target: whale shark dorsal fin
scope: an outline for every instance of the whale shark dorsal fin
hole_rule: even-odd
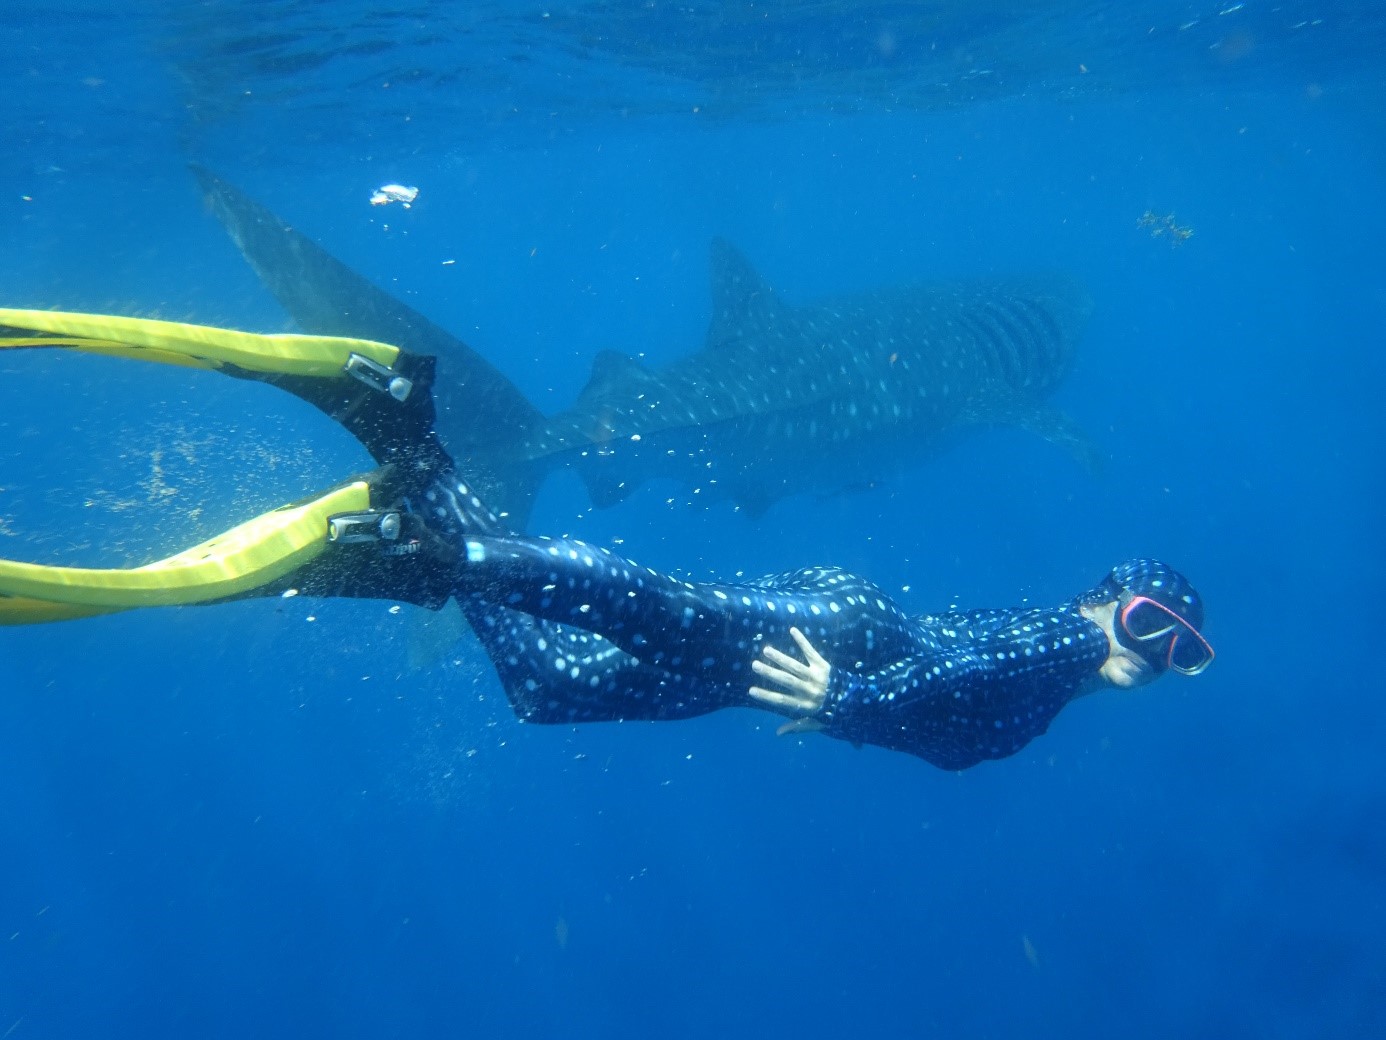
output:
[[[712,316],[706,343],[706,349],[737,346],[755,332],[772,324],[781,317],[784,307],[774,293],[771,287],[739,250],[724,238],[713,238],[710,251]]]
[[[628,394],[630,388],[652,380],[651,373],[633,357],[614,350],[602,350],[595,356],[589,381],[578,396],[578,407],[590,406],[592,402],[613,396],[622,396]]]

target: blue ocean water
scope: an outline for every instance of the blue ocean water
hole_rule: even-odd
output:
[[[889,487],[782,501],[758,520],[675,487],[648,486],[616,509],[594,512],[571,475],[547,483],[532,527],[612,544],[644,563],[703,577],[834,562],[877,580],[911,609],[1065,600],[1125,556],[1154,554],[1190,573],[1206,597],[1217,662],[1204,676],[1078,701],[1020,755],[954,775],[905,756],[806,736],[775,739],[775,717],[736,710],[681,724],[521,728],[470,637],[421,637],[415,613],[381,603],[265,601],[0,631],[0,1036],[881,1036],[1374,1037],[1386,1034],[1386,689],[1378,670],[1382,508],[1386,12],[1371,2],[1177,4],[478,3],[388,8],[278,0],[129,5],[19,0],[1,29],[11,61],[0,129],[0,301],[283,330],[288,322],[200,203],[186,163],[203,162],[488,356],[546,411],[569,404],[601,348],[666,360],[699,348],[708,320],[707,241],[726,234],[791,301],[909,280],[1064,269],[1087,282],[1097,307],[1061,401],[1111,458],[1096,480],[1050,446],[1015,430],[978,433]],[[359,447],[297,401],[213,376],[113,361],[25,355],[0,358],[0,555],[42,561],[133,564],[173,550],[367,466]],[[412,208],[369,206],[371,190],[393,180],[421,188]],[[1147,210],[1195,232],[1177,248],[1138,224]]]

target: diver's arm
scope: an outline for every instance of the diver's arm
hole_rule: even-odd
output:
[[[868,673],[839,668],[831,671],[823,704],[813,717],[829,735],[857,743],[868,743],[917,755],[944,769],[963,769],[982,760],[1009,756],[1045,730],[1058,711],[1082,690],[1106,658],[1106,642],[1099,629],[1073,611],[1029,611],[1024,621],[1000,634],[963,643],[942,642]]]

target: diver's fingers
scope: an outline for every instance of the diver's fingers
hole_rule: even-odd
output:
[[[810,666],[828,667],[828,663],[810,642],[800,629],[796,627],[790,627],[790,634],[803,653]]]
[[[765,659],[782,669],[795,675],[806,678],[810,671],[810,666],[786,654],[771,646],[765,646],[762,652]]]
[[[748,690],[751,697],[769,706],[794,711],[799,711],[809,707],[803,699],[759,687],[753,686]]]
[[[752,670],[766,680],[768,684],[778,686],[802,696],[812,697],[814,693],[814,685],[809,678],[756,660],[752,662]]]
[[[791,628],[790,633],[808,661],[802,661],[769,645],[762,647],[762,659],[752,660],[752,671],[766,682],[766,686],[751,687],[751,696],[770,706],[811,713],[819,711],[825,703],[831,668],[798,628]]]

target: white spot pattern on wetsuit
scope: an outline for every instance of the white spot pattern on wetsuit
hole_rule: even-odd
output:
[[[690,583],[655,572],[581,541],[507,535],[464,487],[429,500],[446,502],[467,537],[458,596],[490,655],[518,715],[527,721],[554,723],[683,718],[749,702],[750,664],[765,642],[790,650],[789,626],[799,626],[834,666],[824,718],[829,735],[909,752],[947,769],[1013,754],[1041,732],[1107,656],[1106,637],[1071,604],[1056,608],[954,612],[909,619],[876,585],[835,568],[810,568],[741,584]]]

